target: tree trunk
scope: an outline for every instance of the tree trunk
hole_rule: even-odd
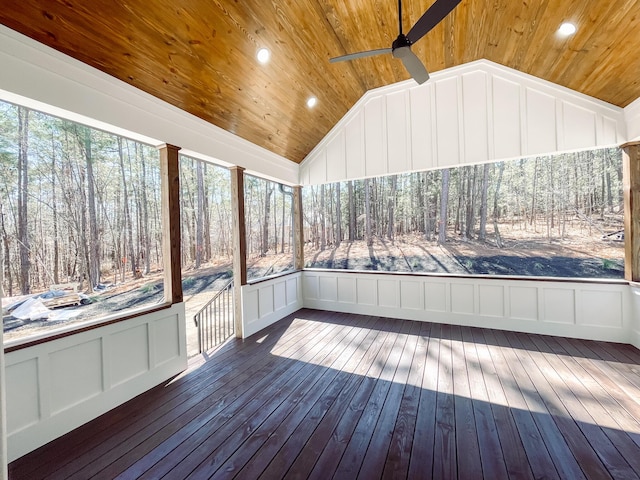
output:
[[[448,206],[450,171],[451,169],[447,168],[442,171],[442,186],[441,191],[440,212],[440,216],[438,232],[438,243],[443,244],[446,242],[446,232],[448,220],[447,216]]]
[[[144,150],[142,150],[141,161],[142,176],[141,183],[142,210],[144,234],[143,236],[144,250],[144,263],[145,261],[144,274],[146,275],[150,274],[151,268],[150,269],[151,246],[151,239],[148,207],[149,201],[147,187],[146,160],[144,156]]]
[[[423,197],[423,232],[426,240],[431,242],[432,238],[431,219],[430,213],[431,211],[430,199],[429,201],[430,172],[423,172],[423,186],[424,190]]]
[[[349,242],[354,242],[356,234],[356,220],[355,203],[353,187],[353,181],[349,180],[347,184],[348,186],[348,211],[349,219],[348,236]]]
[[[324,251],[326,247],[326,233],[325,210],[325,186],[323,183],[320,187],[320,209],[319,213],[320,217],[320,250]]]
[[[0,228],[2,233],[4,252],[4,262],[3,262],[6,281],[7,283],[7,291],[8,297],[13,297],[13,281],[10,262],[10,244],[8,235],[5,227],[3,206],[0,202]]]
[[[340,246],[342,239],[342,222],[341,199],[341,185],[339,181],[336,185],[336,221],[335,240],[336,246]]]
[[[467,167],[468,174],[467,183],[467,187],[465,207],[465,228],[462,236],[466,239],[472,239],[473,237],[474,210],[475,204],[474,205],[476,170],[477,166],[473,166],[473,176],[471,173],[471,167]]]
[[[281,236],[281,249],[280,253],[283,254],[285,253],[285,234],[286,236],[285,227],[286,222],[285,219],[286,214],[285,197],[285,191],[283,190],[281,184],[280,189],[281,189],[282,209],[282,213]]]
[[[262,227],[262,241],[261,256],[265,256],[269,249],[269,232],[270,210],[271,204],[270,202],[273,189],[269,183],[270,182],[265,182],[264,216]]]
[[[133,278],[135,278],[136,270],[137,267],[134,250],[133,235],[133,230],[129,202],[129,196],[128,181],[124,164],[124,152],[122,143],[123,139],[119,136],[117,140],[122,180],[123,198],[123,206],[125,229],[125,242],[126,248],[124,256],[123,256],[129,264]]]
[[[368,246],[373,245],[372,231],[371,218],[371,204],[370,183],[369,179],[364,179],[365,201],[365,230],[366,242]]]
[[[530,223],[534,228],[535,233],[536,206],[537,184],[537,176],[539,159],[535,157],[534,166],[533,178],[532,193],[532,197],[531,212]],[[502,170],[499,172],[502,173]]]
[[[53,234],[53,279],[55,284],[61,283],[59,276],[59,248],[58,215],[58,201],[56,193],[56,173],[55,141],[52,133],[52,143],[51,168],[52,176],[51,174],[52,196],[52,212]]]
[[[196,181],[197,185],[196,190],[196,241],[195,264],[195,268],[199,269],[203,261],[204,241],[204,185],[203,162],[199,161],[196,161]]]
[[[390,179],[390,192],[388,200],[388,215],[387,236],[389,240],[394,241],[395,216],[395,205],[396,201],[397,181],[397,175],[392,175]]]
[[[89,292],[93,292],[93,287],[99,283],[100,279],[100,248],[98,234],[95,197],[95,181],[93,169],[92,147],[91,130],[87,127],[80,127],[82,132],[81,135],[76,126],[77,137],[84,152],[86,163],[87,206],[89,221],[89,253],[88,284],[87,288]]]
[[[480,222],[478,238],[479,241],[484,242],[486,241],[486,233],[487,211],[488,184],[490,164],[484,164],[483,169],[483,174],[481,192],[480,218]]]
[[[503,248],[503,243],[500,234],[498,226],[499,210],[499,195],[502,179],[504,168],[504,162],[499,162],[499,168],[498,177],[496,183],[494,198],[493,219],[495,238],[497,248]]]
[[[18,176],[18,223],[17,227],[20,263],[20,289],[23,295],[30,294],[30,250],[28,234],[28,160],[29,110],[22,107],[18,107]]]

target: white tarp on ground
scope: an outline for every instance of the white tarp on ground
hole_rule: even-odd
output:
[[[34,298],[29,298],[12,312],[12,316],[24,320],[32,320],[48,318],[50,311],[43,303],[40,299]]]
[[[12,312],[12,316],[22,320],[36,320],[40,319],[55,320],[67,320],[75,317],[79,315],[81,311],[69,309],[62,309],[53,311],[46,307],[40,299],[36,298],[30,298]]]

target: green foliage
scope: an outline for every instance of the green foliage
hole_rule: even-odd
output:
[[[139,288],[139,291],[144,294],[150,294],[154,293],[160,289],[160,285],[159,284],[155,282],[151,282],[146,284]]]

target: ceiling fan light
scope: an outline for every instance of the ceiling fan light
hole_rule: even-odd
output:
[[[314,108],[317,103],[317,98],[313,96],[308,98],[306,103],[309,109],[310,108]]]

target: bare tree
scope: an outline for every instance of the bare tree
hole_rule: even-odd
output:
[[[448,221],[448,214],[447,216],[448,208],[449,187],[450,169],[447,168],[442,171],[442,185],[441,189],[440,212],[440,216],[438,232],[438,243],[443,244],[446,242],[446,232]]]
[[[397,180],[397,175],[392,175],[390,178],[390,191],[388,199],[388,216],[387,235],[388,239],[392,241],[394,240],[395,220],[395,206],[396,202]]]
[[[373,245],[372,226],[371,197],[371,191],[369,178],[364,180],[365,200],[365,223],[366,241],[368,246]]]
[[[30,262],[30,247],[28,231],[28,199],[29,195],[28,188],[28,171],[29,119],[30,110],[19,106],[18,111],[18,209],[18,218],[17,233],[20,256],[20,291],[25,295],[30,293],[30,281],[29,277],[31,265]]]
[[[354,242],[356,235],[356,223],[355,202],[353,185],[353,181],[351,180],[347,182],[348,188],[348,212],[349,218],[348,227],[348,236],[349,242]]]
[[[200,161],[196,161],[196,180],[197,184],[196,193],[196,240],[195,263],[195,267],[196,269],[200,268],[203,259],[204,239],[204,187],[203,162]]]
[[[486,241],[486,233],[487,211],[488,187],[489,181],[489,174],[490,164],[483,164],[483,173],[481,189],[480,219],[478,238],[479,241],[484,242]]]
[[[270,202],[271,196],[273,191],[273,187],[270,182],[265,182],[264,210],[264,216],[262,226],[262,241],[261,256],[265,256],[269,249],[269,232],[270,210],[271,205]]]

